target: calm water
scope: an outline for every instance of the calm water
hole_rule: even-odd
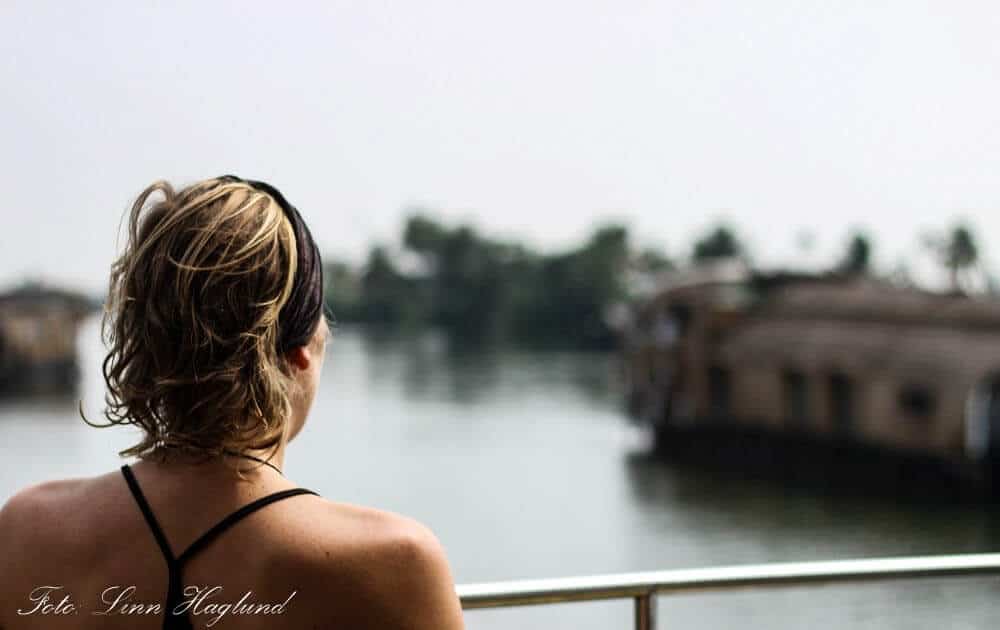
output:
[[[285,471],[294,480],[335,500],[366,504],[412,515],[431,526],[447,548],[458,583],[775,561],[986,551],[1000,547],[1000,514],[980,507],[895,505],[884,500],[820,496],[767,483],[669,467],[646,456],[644,436],[628,426],[620,413],[614,359],[603,355],[521,351],[457,352],[436,335],[404,338],[341,330],[330,348],[321,388],[308,426],[290,448]],[[658,613],[664,628],[994,628],[1000,620],[1000,580],[979,578],[871,586],[753,591],[661,598]],[[92,430],[78,419],[73,403],[49,402],[0,405],[0,501],[24,485],[52,477],[96,474],[120,465],[115,451],[129,444],[134,435],[123,429]],[[469,630],[554,628],[607,629],[630,627],[630,601],[468,612]],[[99,371],[101,351],[96,320],[91,320],[81,334],[84,409],[98,420],[103,392]]]

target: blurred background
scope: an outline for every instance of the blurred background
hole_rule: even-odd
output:
[[[0,254],[0,502],[28,483],[107,472],[136,435],[87,427],[79,417],[102,418],[100,311],[123,214],[139,191],[159,177],[179,186],[226,172],[272,182],[301,210],[325,256],[328,302],[339,321],[310,423],[289,451],[287,474],[326,497],[410,514],[431,526],[446,547],[458,583],[765,562],[994,551],[1000,538],[1000,515],[992,501],[1000,441],[999,189],[993,168],[1000,151],[998,8],[988,3],[538,2],[44,3],[0,3],[0,159],[4,204]],[[995,578],[660,598],[661,624],[687,628],[987,628],[992,621]],[[630,601],[466,613],[468,628],[628,628]]]

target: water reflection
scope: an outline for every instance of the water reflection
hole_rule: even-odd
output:
[[[1000,543],[1000,508],[994,505],[974,504],[950,504],[942,506],[922,501],[896,501],[890,498],[838,492],[820,492],[806,487],[781,485],[773,480],[752,478],[708,468],[671,464],[645,450],[631,453],[625,459],[632,494],[640,508],[657,513],[665,504],[682,513],[693,523],[721,523],[720,534],[760,542],[767,555],[780,560],[838,558],[849,552],[856,556],[977,552],[995,549]]]
[[[442,331],[430,329],[404,331],[371,327],[363,328],[344,328],[345,335],[360,335],[362,350],[368,359],[368,374],[372,385],[384,384],[397,379],[403,383],[405,394],[413,398],[444,399],[471,405],[506,395],[515,395],[524,388],[533,388],[570,385],[576,389],[578,394],[600,404],[606,404],[610,397],[620,395],[620,385],[617,378],[621,366],[616,356],[607,353],[552,350],[502,344],[450,335]]]

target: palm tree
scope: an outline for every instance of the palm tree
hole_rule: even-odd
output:
[[[719,225],[695,243],[692,255],[693,261],[697,263],[722,258],[738,257],[744,255],[744,247],[732,229],[724,225]]]
[[[844,257],[838,266],[839,270],[845,273],[853,275],[860,275],[865,274],[869,271],[872,245],[870,240],[864,233],[855,233],[851,239]]]
[[[960,224],[953,229],[947,243],[945,264],[949,270],[952,288],[956,290],[960,289],[959,283],[961,274],[974,267],[978,260],[978,248],[970,229]]]
[[[958,292],[962,290],[962,280],[964,275],[977,265],[979,257],[978,246],[970,228],[963,224],[957,224],[945,237],[925,236],[925,246],[932,250],[949,273],[951,290]]]

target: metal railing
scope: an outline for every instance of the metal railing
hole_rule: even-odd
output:
[[[525,580],[460,585],[456,588],[464,610],[630,598],[634,600],[634,627],[638,630],[653,630],[655,626],[655,606],[657,594],[759,587],[793,586],[808,585],[1000,574],[1000,553],[868,559],[753,565],[710,568],[671,570],[549,579]]]

